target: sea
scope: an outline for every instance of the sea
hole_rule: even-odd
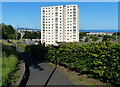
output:
[[[81,32],[108,32],[109,33],[118,32],[118,30],[116,29],[104,30],[106,29],[96,30],[98,29],[94,30],[85,30],[82,29],[78,31]],[[119,30],[119,32],[120,32],[120,31]]]

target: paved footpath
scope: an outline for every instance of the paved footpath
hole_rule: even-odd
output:
[[[26,81],[27,83],[26,82],[27,87],[29,85],[73,85],[69,78],[63,73],[62,72],[62,71],[57,68],[53,65],[45,62],[38,62],[34,60],[30,60],[32,59],[29,57],[24,53],[22,53],[24,61],[28,64],[25,65],[29,68],[28,71],[29,71],[28,80]]]
[[[48,81],[47,85],[72,85],[72,83],[69,79],[69,78],[64,75],[60,70],[56,68],[56,69],[54,72],[55,66],[52,65],[47,63],[42,63],[38,64],[35,68],[34,66],[30,67],[30,75],[29,79],[27,83],[27,85],[46,85],[44,84]],[[52,73],[52,75],[50,79],[49,78]]]

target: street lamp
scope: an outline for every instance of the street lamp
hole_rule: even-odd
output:
[[[18,38],[17,33],[19,24],[18,26],[17,24],[16,33],[16,52],[17,50],[17,42]]]
[[[61,46],[57,43],[54,43],[53,46],[55,49],[55,53],[56,65],[57,67],[57,49]]]

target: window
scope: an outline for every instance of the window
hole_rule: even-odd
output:
[[[72,11],[72,9],[69,10]]]
[[[54,8],[57,9],[58,9],[58,7]]]
[[[75,10],[77,9],[72,9]]]
[[[66,7],[69,8],[69,6]]]
[[[72,12],[69,13],[72,14]]]
[[[73,28],[76,28],[76,26],[73,26]]]
[[[69,9],[66,10],[69,11]]]
[[[77,6],[72,6],[75,8]]]
[[[75,13],[77,12],[72,12]]]

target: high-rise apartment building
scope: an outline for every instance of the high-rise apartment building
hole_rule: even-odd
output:
[[[66,5],[65,8],[62,4],[61,6],[55,6],[45,7],[41,7],[41,43],[44,43],[49,45],[53,44],[57,42],[78,42],[79,40],[79,10],[78,5]]]

